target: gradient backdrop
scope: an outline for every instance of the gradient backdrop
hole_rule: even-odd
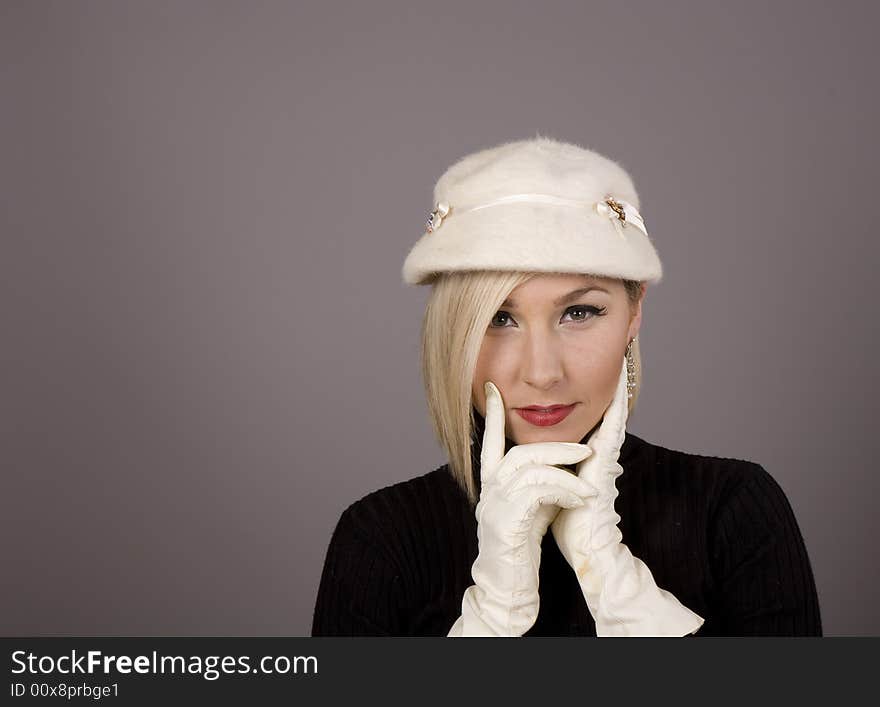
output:
[[[877,323],[876,307],[878,146],[876,2],[711,2],[93,2],[1,0],[0,5],[0,256],[2,488],[0,492],[0,634],[13,635],[307,635],[327,542],[342,509],[368,492],[431,470],[445,461],[431,431],[419,374],[417,337],[428,290],[403,285],[400,265],[424,226],[435,180],[449,164],[470,151],[538,133],[583,144],[619,160],[634,176],[666,276],[647,296],[641,335],[646,379],[630,431],[668,448],[758,461],[782,484],[796,513],[814,567],[826,635],[880,635],[878,536]]]

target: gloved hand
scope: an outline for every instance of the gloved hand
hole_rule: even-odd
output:
[[[596,623],[597,636],[682,636],[695,632],[705,620],[683,605],[669,592],[658,587],[649,568],[622,543],[622,535],[616,524],[622,519],[614,510],[614,501],[618,494],[614,480],[624,471],[618,461],[625,434],[625,427],[628,413],[626,364],[624,360],[614,398],[605,413],[600,426],[587,441],[594,454],[577,466],[578,476],[598,489],[598,495],[579,508],[561,511],[553,521],[551,531],[563,555],[576,573],[589,609]]]
[[[481,493],[476,509],[478,541],[478,555],[472,567],[472,576],[475,583],[466,589],[462,602],[462,612],[447,636],[521,636],[535,623],[539,609],[538,580],[542,539],[560,507],[573,508],[583,505],[585,498],[597,492],[572,473],[551,464],[574,464],[591,454],[587,445],[561,442],[535,443],[514,446],[505,454],[505,409],[500,393],[493,383],[487,381],[485,427],[481,452]]]

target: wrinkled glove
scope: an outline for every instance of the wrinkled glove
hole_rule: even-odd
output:
[[[505,411],[501,395],[493,383],[487,381],[485,427],[481,452],[481,493],[475,510],[478,526],[478,554],[472,568],[473,584],[464,592],[461,614],[449,631],[448,636],[522,636],[536,621],[539,609],[538,581],[542,540],[549,526],[561,507],[572,508],[583,505],[586,497],[596,494],[596,490],[570,472],[551,464],[575,464],[591,453],[585,444],[556,442],[515,445],[505,454]]]
[[[698,630],[705,620],[683,605],[669,592],[658,587],[649,568],[622,543],[622,535],[616,524],[622,519],[614,510],[614,501],[618,494],[614,480],[624,471],[618,461],[625,434],[625,427],[628,413],[626,364],[624,360],[615,396],[605,413],[600,426],[587,441],[594,454],[576,466],[578,475],[598,490],[598,495],[587,500],[586,504],[578,508],[562,510],[552,523],[551,530],[561,552],[576,573],[588,607],[595,621],[597,636],[684,636]]]

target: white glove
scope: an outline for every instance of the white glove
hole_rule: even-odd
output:
[[[559,442],[536,443],[513,446],[505,455],[505,409],[500,393],[493,383],[487,381],[485,427],[481,452],[481,493],[476,509],[478,544],[478,555],[472,567],[472,576],[475,583],[466,589],[462,602],[462,612],[447,636],[521,636],[535,623],[539,609],[538,580],[542,539],[560,507],[571,508],[583,505],[586,497],[597,492],[570,472],[551,464],[574,464],[591,454],[586,444]]]
[[[624,360],[614,398],[605,413],[601,424],[587,442],[594,454],[577,466],[578,476],[598,489],[598,495],[579,508],[560,511],[550,528],[561,552],[576,573],[588,607],[595,621],[597,636],[682,636],[695,632],[705,620],[683,605],[669,592],[658,587],[649,568],[622,543],[622,535],[616,524],[622,519],[614,510],[614,501],[618,494],[614,481],[623,471],[618,459],[625,436],[625,427],[628,413],[626,364]]]

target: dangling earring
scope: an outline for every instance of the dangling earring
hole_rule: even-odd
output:
[[[633,342],[637,340],[636,336],[627,344],[626,353],[627,383],[627,398],[629,399],[633,397],[633,391],[636,385],[635,362],[632,348],[633,346]]]

